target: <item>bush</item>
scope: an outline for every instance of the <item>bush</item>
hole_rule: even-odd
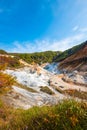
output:
[[[41,86],[41,87],[40,91],[44,92],[48,94],[53,95],[55,93],[53,91],[46,86]]]
[[[0,66],[4,66],[7,67],[5,66],[12,67],[20,67],[20,63],[18,59],[16,58],[18,57],[15,57],[11,58],[13,57],[0,56]]]
[[[21,84],[16,81],[15,85],[18,87],[19,87],[28,91],[33,93],[37,93],[38,92],[34,89],[28,86]]]
[[[0,71],[3,70],[5,70],[7,66],[7,64],[5,62],[4,64],[0,64]]]
[[[78,102],[71,100],[66,100],[68,101],[64,101],[55,106],[50,106],[52,107],[47,106],[41,107],[34,107],[28,110],[24,110],[20,109],[15,110],[10,108],[9,109],[5,107],[5,105],[4,104],[5,109],[3,109],[4,114],[5,115],[1,114],[3,115],[0,114],[0,120],[3,119],[2,122],[2,124],[0,124],[0,129],[3,130],[86,130],[87,128],[87,104],[79,102]],[[0,108],[1,111],[2,109],[3,108]]]
[[[0,88],[9,87],[10,87],[14,84],[15,80],[14,78],[7,74],[5,74],[1,72],[0,73]]]
[[[67,94],[71,96],[76,97],[82,99],[87,100],[87,92],[81,91],[79,91],[75,89],[71,89],[63,91],[66,93],[64,94]]]

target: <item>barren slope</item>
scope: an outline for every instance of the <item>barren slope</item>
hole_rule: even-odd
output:
[[[80,49],[74,54],[70,56],[60,63],[59,68],[61,69],[65,69],[69,71],[76,70],[78,70],[87,71],[87,41],[81,49]]]

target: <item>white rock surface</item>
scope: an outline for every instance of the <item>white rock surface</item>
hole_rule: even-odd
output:
[[[45,69],[50,72],[54,74],[60,74],[60,71],[58,69],[58,64],[60,63],[54,63],[56,62],[49,64],[44,67],[44,69]]]
[[[57,63],[53,63],[51,64],[50,64],[44,69],[37,65],[29,65],[29,66],[18,69],[12,70],[9,69],[4,71],[6,73],[11,75],[16,78],[17,82],[32,88],[37,91],[37,93],[33,93],[26,90],[18,87],[19,86],[13,86],[13,88],[11,92],[7,93],[7,96],[5,98],[6,102],[10,102],[8,103],[15,107],[17,107],[15,108],[21,107],[25,109],[27,109],[33,106],[41,106],[46,104],[47,105],[51,104],[55,104],[59,101],[63,99],[67,98],[66,95],[64,95],[55,90],[58,88],[62,90],[72,89],[76,89],[78,90],[87,92],[87,87],[79,85],[74,84],[74,82],[72,83],[65,82],[62,78],[67,78],[68,76],[69,80],[75,81],[73,80],[75,80],[79,82],[84,82],[84,79],[87,81],[85,76],[85,79],[84,76],[80,75],[76,72],[67,74],[58,74],[60,73],[58,69],[58,65]],[[40,91],[40,87],[43,86],[48,86],[54,93],[54,95],[50,95]],[[48,70],[45,70],[46,69]]]
[[[38,92],[40,88],[38,87],[43,86],[49,86],[49,82],[48,84],[49,78],[51,75],[47,72],[42,69],[40,73],[37,73],[37,71],[32,71],[29,67],[25,67],[20,69],[14,70],[6,70],[5,72],[8,74],[13,75],[11,76],[16,77],[17,81],[20,83],[29,87],[31,87],[37,90]]]
[[[73,71],[72,73],[68,73],[67,75],[67,79],[68,78],[74,82],[78,83],[87,84],[87,75],[83,75],[81,74],[77,71]],[[83,71],[83,73],[84,73],[84,72]]]
[[[15,92],[20,94],[21,96],[21,98],[20,99],[16,99],[16,102],[20,101],[20,102],[19,106],[20,104],[22,107],[24,103],[24,109],[31,108],[29,107],[36,106],[40,106],[44,105],[57,104],[58,102],[59,101],[64,98],[64,96],[60,94],[55,96],[52,96],[42,92],[37,93],[33,93],[29,92],[28,91],[21,88],[16,87],[18,86],[13,86],[13,88]],[[15,107],[17,104],[14,103]],[[25,102],[23,102],[24,99]],[[22,101],[22,105],[21,104]]]

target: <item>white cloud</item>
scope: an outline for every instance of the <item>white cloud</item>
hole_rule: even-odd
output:
[[[83,28],[81,28],[80,31],[84,33],[87,32],[87,27]]]
[[[79,29],[79,26],[74,26],[76,27],[72,27],[74,28],[71,30],[76,31]]]
[[[79,44],[84,41],[87,40],[87,38],[86,34],[82,33],[83,34],[79,34],[74,36],[68,37],[64,39],[57,41],[59,40],[52,40],[54,41],[47,40],[43,40],[41,41],[37,40],[32,43],[28,42],[30,41],[20,42],[16,41],[12,43],[14,47],[13,48],[8,50],[10,52],[14,52],[29,53],[36,52],[45,51],[49,50],[58,51],[58,50],[63,51],[75,45]]]
[[[75,28],[74,26],[72,30],[75,31],[73,32],[78,31],[80,33],[86,33],[87,31],[87,27],[80,28],[79,26],[75,26]]]

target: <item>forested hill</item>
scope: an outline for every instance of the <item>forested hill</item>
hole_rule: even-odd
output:
[[[42,52],[28,53],[11,53],[11,55],[15,55],[16,56],[20,58],[18,59],[22,59],[28,63],[34,63],[32,62],[40,64],[49,62],[50,63],[53,61],[54,57],[58,56],[61,52],[59,51],[44,51],[46,52]]]
[[[7,52],[1,49],[0,50],[0,54],[7,54]]]

